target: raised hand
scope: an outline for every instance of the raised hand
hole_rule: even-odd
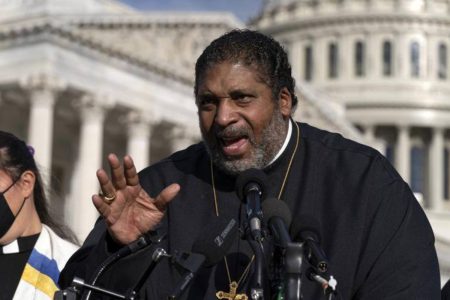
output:
[[[144,233],[153,229],[161,220],[164,214],[166,206],[177,194],[181,187],[177,184],[172,184],[167,187],[155,198],[151,198],[141,187],[135,166],[130,156],[125,156],[123,160],[123,167],[115,154],[109,154],[108,158],[111,174],[111,179],[105,170],[101,169],[97,171],[97,177],[99,181],[102,194],[92,196],[93,202],[100,214],[104,217],[110,234],[115,241],[122,244],[127,244],[135,240]]]

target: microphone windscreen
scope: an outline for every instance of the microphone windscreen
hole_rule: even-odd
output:
[[[290,230],[291,234],[296,242],[304,241],[308,239],[312,239],[316,241],[316,242],[320,244],[321,240],[320,228],[321,228],[320,222],[317,219],[310,215],[300,215],[292,225]]]
[[[268,224],[271,218],[275,217],[279,217],[283,220],[286,227],[287,228],[289,228],[291,224],[292,218],[292,216],[289,208],[285,202],[276,198],[267,198],[262,204],[262,209],[265,223]]]
[[[265,186],[266,180],[266,174],[261,170],[252,168],[244,171],[240,173],[236,180],[235,188],[237,194],[242,201],[245,201],[245,196],[250,183],[253,183],[258,185],[262,193],[264,193]]]
[[[208,224],[199,236],[199,238],[193,243],[192,252],[204,255],[206,259],[204,265],[208,267],[218,263],[228,252],[238,234],[238,222],[234,219],[228,220],[224,218],[218,217],[214,219],[214,221]]]

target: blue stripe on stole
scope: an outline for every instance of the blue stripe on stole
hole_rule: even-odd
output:
[[[31,266],[40,272],[50,277],[58,287],[58,280],[60,272],[57,265],[56,261],[54,259],[50,259],[44,255],[40,253],[35,249],[33,249],[29,259],[28,262]]]

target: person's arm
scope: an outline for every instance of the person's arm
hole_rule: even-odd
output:
[[[66,288],[70,286],[75,276],[88,282],[96,271],[99,265],[103,263],[107,258],[122,246],[114,242],[107,232],[105,223],[102,219],[98,219],[95,226],[86,239],[81,248],[74,253],[66,264],[59,277],[59,284],[62,289]]]
[[[359,300],[398,299],[440,299],[440,283],[439,268],[434,243],[434,236],[430,225],[423,211],[406,183],[398,179],[374,191],[372,202],[374,214],[369,216],[368,221],[367,243],[362,255],[358,274],[355,279],[357,289],[354,298]]]
[[[176,196],[180,188],[178,184],[172,184],[162,190],[156,197],[152,198],[142,187],[133,162],[130,156],[125,156],[122,165],[115,154],[109,154],[108,159],[110,167],[110,176],[105,170],[101,169],[96,173],[103,195],[93,195],[92,201],[100,214],[101,218],[87,238],[83,245],[71,258],[66,265],[60,278],[60,283],[63,288],[69,286],[76,275],[88,282],[99,266],[106,258],[124,245],[129,244],[150,231],[154,230],[162,220],[168,203]],[[109,202],[107,198],[113,198]]]

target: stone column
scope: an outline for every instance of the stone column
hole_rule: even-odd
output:
[[[177,151],[182,150],[188,147],[199,140],[200,140],[200,135],[199,137],[200,132],[198,127],[189,126],[187,127],[184,125],[178,125],[173,128],[173,135],[172,150],[173,152]]]
[[[433,210],[438,210],[442,208],[443,196],[443,179],[444,171],[443,167],[444,163],[444,128],[433,128],[429,151],[429,202],[429,208]]]
[[[128,136],[127,149],[127,153],[132,157],[135,164],[137,170],[140,171],[141,169],[146,167],[149,163],[151,131],[152,120],[154,119],[151,112],[144,112],[130,111],[127,116]]]
[[[419,78],[426,78],[429,76],[430,72],[429,65],[430,63],[429,58],[430,46],[428,43],[428,38],[424,33],[424,39],[418,39],[419,45],[419,70],[420,70],[419,74]],[[437,53],[431,53],[431,56],[435,58],[437,57]]]
[[[382,74],[383,60],[383,54],[382,52],[383,42],[380,34],[372,32],[368,37],[366,47],[366,59],[367,57],[366,64],[367,66],[366,71],[367,77],[372,78],[376,78],[376,79],[380,78]]]
[[[30,115],[28,131],[28,137],[27,142],[35,148],[35,159],[39,166],[45,186],[49,186],[50,182],[52,156],[53,134],[54,107],[56,99],[56,94],[66,86],[60,79],[44,74],[28,76],[20,81],[21,87],[29,91],[30,101]]]
[[[338,45],[339,51],[339,60],[340,70],[338,78],[344,82],[356,77],[355,74],[355,46],[356,40],[354,36],[350,34],[345,34],[347,35],[340,36]],[[328,57],[327,60],[328,62]]]
[[[296,82],[300,82],[304,81],[304,60],[305,54],[304,45],[302,41],[297,40],[292,42],[289,53],[289,59],[291,63],[292,73],[293,77],[295,78]]]
[[[102,165],[103,129],[106,110],[112,106],[112,102],[110,98],[90,95],[84,95],[78,104],[79,106],[81,122],[79,142],[78,159],[75,165],[70,198],[71,202],[66,208],[66,215],[70,223],[78,238],[83,241],[92,228],[98,216],[98,214],[91,200],[93,194],[98,193],[99,189],[98,181],[96,177],[96,172]]]
[[[429,35],[427,38],[426,44],[428,45],[427,57],[426,58],[428,62],[428,69],[427,71],[426,78],[430,80],[434,80],[439,79],[438,77],[439,61],[439,37],[438,37],[434,35]]]
[[[314,48],[313,61],[314,71],[313,80],[317,83],[322,83],[328,79],[328,46],[327,41],[329,40],[325,37],[321,36],[314,41],[313,50]]]
[[[401,33],[398,33],[395,37],[394,42],[395,40],[394,49],[394,73],[398,79],[405,79],[410,78],[411,71],[410,52],[410,46],[408,37]]]
[[[382,140],[378,138],[375,136],[375,132],[376,126],[372,125],[369,125],[364,127],[365,128],[364,135],[365,141],[372,147],[380,152],[381,154],[386,155],[386,143]]]
[[[375,139],[375,127],[372,125],[368,125],[364,127],[365,131],[364,132],[364,136],[367,141],[369,141]]]
[[[411,10],[411,5],[410,0],[397,0],[396,5],[397,6],[396,9],[399,10],[403,11],[407,11]]]
[[[397,145],[395,153],[395,158],[396,166],[397,170],[406,182],[409,183],[410,181],[410,166],[411,158],[410,160],[411,147],[411,143],[409,133],[409,127],[405,126],[400,126],[398,129]]]
[[[340,9],[344,11],[346,11],[351,10],[352,6],[352,0],[342,0],[341,3]]]

